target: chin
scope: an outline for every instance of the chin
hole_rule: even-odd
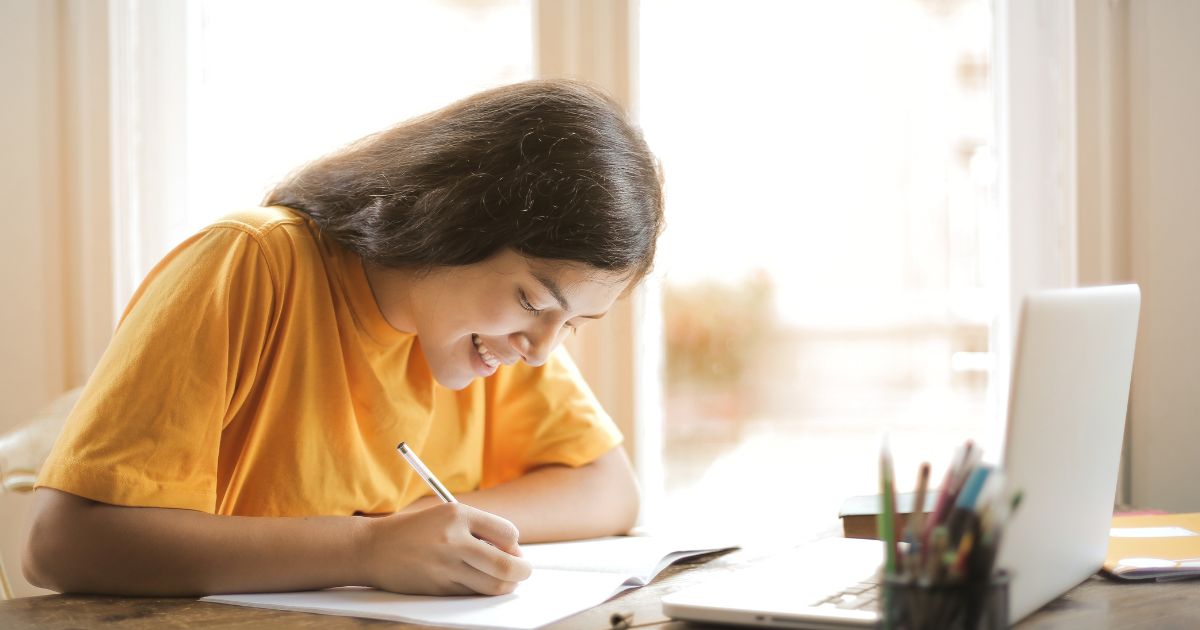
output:
[[[471,374],[464,374],[460,372],[452,370],[441,370],[433,369],[432,372],[434,380],[441,386],[448,389],[456,391],[466,388],[476,377]]]

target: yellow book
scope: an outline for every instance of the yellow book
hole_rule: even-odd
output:
[[[1108,576],[1124,580],[1169,580],[1200,577],[1200,513],[1116,516],[1112,520],[1109,545],[1103,569]]]

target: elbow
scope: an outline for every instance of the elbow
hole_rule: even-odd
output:
[[[40,523],[39,519],[35,519],[28,533],[22,550],[21,565],[23,576],[28,583],[37,587],[61,592],[65,590],[58,574],[55,570],[54,561],[55,551],[49,540],[53,538],[46,530],[46,526]]]
[[[612,519],[609,525],[613,534],[626,534],[637,525],[641,510],[641,493],[636,475],[623,449],[618,447],[611,456],[605,456],[608,481],[613,489],[613,500],[610,504],[609,513]]]
[[[629,478],[627,490],[623,502],[623,509],[618,511],[619,516],[617,528],[618,532],[623,534],[627,533],[637,525],[641,512],[641,493],[639,485],[631,470]]]
[[[31,585],[59,592],[66,592],[72,589],[72,576],[76,573],[70,565],[71,554],[66,543],[76,533],[72,531],[73,516],[67,513],[71,508],[57,497],[46,496],[57,491],[40,489],[36,492],[33,514],[29,530],[22,549],[21,566],[24,577]],[[70,498],[81,501],[76,496]]]
[[[23,549],[21,567],[24,578],[30,584],[36,587],[61,592],[66,590],[56,577],[45,551],[41,548],[36,547],[31,537]]]

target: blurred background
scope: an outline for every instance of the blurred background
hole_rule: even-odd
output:
[[[571,348],[598,395],[622,427],[646,494],[645,526],[768,538],[811,538],[837,529],[837,508],[849,496],[876,492],[879,436],[889,431],[901,487],[913,484],[919,461],[932,461],[937,478],[954,446],[969,438],[994,449],[1002,432],[1014,315],[1021,296],[1034,289],[1136,281],[1143,287],[1143,310],[1120,500],[1164,509],[1200,511],[1188,484],[1200,471],[1192,452],[1169,445],[1200,443],[1200,398],[1190,381],[1200,370],[1199,287],[1199,121],[1200,2],[1080,0],[856,0],[845,2],[626,0],[204,1],[0,0],[0,61],[6,93],[0,161],[3,307],[0,434],[20,426],[59,394],[86,381],[127,299],[150,267],[181,239],[223,215],[257,203],[288,172],[355,139],[485,88],[537,77],[566,76],[592,81],[615,95],[639,122],[666,175],[667,223],[654,276],[610,317],[583,330]],[[33,592],[15,570],[29,495],[0,495],[0,550],[19,595]]]

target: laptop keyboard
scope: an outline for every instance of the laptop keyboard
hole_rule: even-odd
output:
[[[877,603],[881,593],[881,587],[879,583],[863,582],[846,587],[837,592],[815,602],[813,606],[819,608],[827,608],[834,607],[847,610],[864,610],[877,608]]]

